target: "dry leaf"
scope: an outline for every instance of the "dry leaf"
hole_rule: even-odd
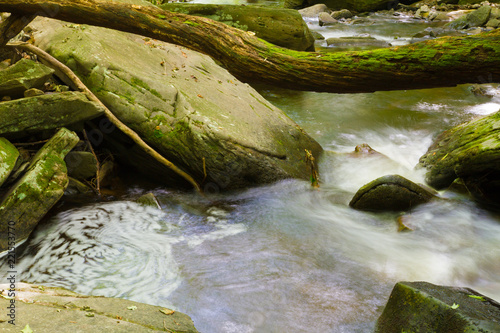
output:
[[[168,309],[164,308],[165,309],[160,309],[159,311],[164,314],[167,315],[171,315],[176,312],[173,310]]]
[[[202,98],[204,98],[202,95],[198,94],[197,97]]]

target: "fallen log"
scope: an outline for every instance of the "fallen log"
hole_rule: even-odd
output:
[[[490,82],[500,82],[500,30],[474,36],[460,37],[445,37],[404,46],[368,51],[329,53],[301,52],[280,48],[257,38],[252,34],[209,19],[165,11],[153,6],[140,6],[101,0],[0,0],[0,10],[21,15],[39,15],[80,24],[90,24],[138,34],[176,44],[210,55],[224,66],[234,75],[244,81],[261,82],[299,90],[309,90],[342,93],[351,93],[453,86],[462,83],[483,83],[487,77]]]

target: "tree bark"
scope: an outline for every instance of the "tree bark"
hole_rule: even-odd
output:
[[[251,34],[209,19],[164,11],[158,8],[111,2],[106,0],[22,0],[0,0],[0,10],[23,15],[34,14],[76,23],[100,26],[133,33],[176,44],[207,54],[220,63],[242,81],[267,83],[298,90],[309,90],[339,93],[351,93],[453,86],[462,83],[500,82],[500,30],[474,36],[460,37],[445,37],[400,47],[367,51],[327,53],[301,52],[280,48],[257,38]]]

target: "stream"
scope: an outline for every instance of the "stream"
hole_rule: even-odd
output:
[[[203,198],[193,193],[158,187],[153,190],[161,204],[162,210],[141,206],[129,200],[91,204],[61,212],[39,227],[29,240],[17,266],[20,279],[27,282],[66,287],[79,293],[123,298],[172,308],[190,315],[198,330],[205,333],[298,332],[371,332],[396,282],[424,280],[436,284],[469,287],[500,301],[500,215],[481,207],[466,197],[448,192],[439,193],[446,199],[419,206],[406,214],[405,220],[414,232],[397,233],[397,213],[371,213],[356,211],[348,207],[349,200],[361,186],[378,177],[389,174],[399,174],[416,182],[424,183],[423,170],[413,169],[437,134],[473,117],[498,111],[500,107],[500,88],[487,82],[483,86],[493,97],[475,96],[468,85],[447,88],[348,95],[294,91],[262,86],[256,87],[264,97],[283,110],[327,150],[320,163],[321,188],[313,190],[307,181],[287,180],[269,185]],[[370,28],[372,32],[390,40],[397,26],[420,24],[383,17],[380,29]],[[387,157],[373,156],[354,158],[346,154],[362,143],[366,143]],[[403,40],[423,27],[406,26],[397,32]],[[140,186],[129,187],[127,198],[135,198],[147,191]],[[323,33],[333,36],[346,33],[333,28]],[[364,33],[368,26],[361,25],[353,33]],[[326,30],[312,24],[316,30]]]

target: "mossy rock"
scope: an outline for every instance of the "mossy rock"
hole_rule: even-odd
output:
[[[469,27],[480,27],[486,24],[488,21],[491,11],[491,7],[487,5],[485,5],[471,13],[467,15],[467,19],[469,24]]]
[[[72,91],[68,92],[50,94],[13,100],[0,103],[0,113],[2,121],[0,123],[0,134],[8,138],[15,138],[25,136],[30,133],[70,126],[99,116],[103,114],[104,110],[98,103],[89,100],[86,94]]]
[[[399,175],[388,175],[376,179],[360,188],[354,196],[349,204],[353,208],[361,210],[376,211],[406,211],[420,204],[428,202],[436,197],[435,193]]]
[[[24,176],[15,183],[5,195],[0,204],[0,252],[26,239],[40,220],[61,197],[68,183],[68,179],[66,171],[66,166],[63,159],[66,154],[78,143],[79,139],[75,133],[62,128],[41,148],[33,158]],[[10,230],[15,230],[15,239],[9,239]]]
[[[19,152],[15,146],[10,143],[6,138],[0,137],[0,186],[5,182],[15,167],[17,160],[19,156]]]
[[[489,333],[500,332],[500,304],[493,300],[469,288],[463,288],[440,286],[425,282],[400,282],[395,285],[382,314],[377,321],[375,333],[425,332],[430,333],[459,333],[478,332]]]
[[[54,72],[54,70],[46,66],[28,59],[23,58],[13,65],[3,70],[0,70],[0,96],[8,96],[15,98],[23,97],[24,91],[31,88],[41,88]]]
[[[254,32],[256,36],[276,45],[299,51],[314,51],[314,39],[307,25],[296,10],[247,5],[243,6],[235,5],[199,4],[197,3],[170,3],[159,6],[163,9],[173,12],[209,18],[242,30]]]
[[[380,10],[386,10],[391,9],[395,2],[386,0],[308,0],[308,4],[311,5],[322,3],[326,4],[331,10],[338,10],[347,9],[351,11],[358,12],[368,12]]]

